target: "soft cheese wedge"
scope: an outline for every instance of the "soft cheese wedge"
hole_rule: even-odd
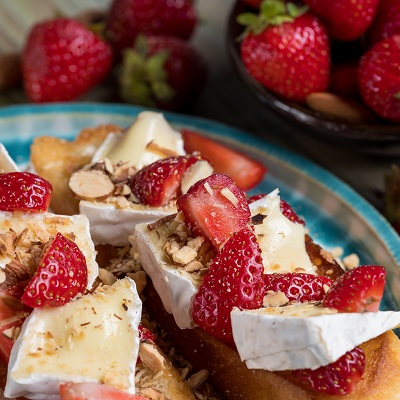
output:
[[[134,281],[129,278],[125,278],[118,281],[111,286],[100,288],[93,293],[84,296],[61,307],[51,308],[35,309],[25,322],[11,354],[5,391],[5,396],[11,398],[22,396],[32,399],[59,399],[59,383],[64,382],[101,382],[131,393],[135,393],[135,370],[139,347],[138,327],[141,316],[142,304],[137,293]]]
[[[231,316],[234,339],[241,359],[246,362],[247,367],[251,369],[264,369],[272,371],[290,370],[308,368],[314,369],[334,362],[344,354],[363,343],[395,327],[400,324],[400,312],[389,311],[356,313],[339,313],[333,309],[325,308],[311,304],[294,304],[289,306],[265,308],[256,310],[240,310],[236,308],[231,312]]]
[[[43,213],[34,213],[26,214],[15,212],[7,212],[1,211],[0,216],[1,221],[0,228],[0,238],[5,246],[5,250],[0,253],[0,268],[5,268],[5,265],[15,258],[19,259],[23,263],[29,265],[33,260],[30,250],[34,244],[45,243],[59,232],[75,242],[83,253],[85,257],[88,270],[88,288],[91,288],[94,281],[98,275],[98,265],[96,261],[96,254],[93,243],[90,236],[89,223],[88,219],[84,215],[66,216],[58,215],[47,212]]]
[[[0,172],[14,172],[19,171],[18,167],[12,158],[9,154],[5,147],[1,142],[0,145]]]

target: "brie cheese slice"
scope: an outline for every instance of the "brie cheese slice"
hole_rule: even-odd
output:
[[[241,311],[236,308],[231,312],[232,327],[234,340],[241,358],[250,369],[263,369],[271,371],[288,370],[308,368],[314,369],[332,363],[349,351],[361,344],[383,333],[396,327],[400,322],[400,312],[389,311],[358,313],[338,313],[335,309],[324,308],[310,304],[300,303],[287,306]]]
[[[0,211],[0,234],[8,234],[13,231],[19,239],[10,254],[8,251],[0,253],[0,268],[4,269],[6,264],[16,257],[20,260],[30,262],[27,258],[27,251],[35,242],[46,243],[51,237],[55,237],[58,231],[76,243],[84,255],[86,260],[88,271],[88,288],[91,288],[94,281],[98,275],[98,265],[96,261],[96,252],[90,235],[88,219],[83,215],[65,216],[49,213],[30,213],[8,212]]]
[[[140,322],[142,305],[136,290],[135,282],[129,278],[124,278],[111,286],[101,288],[92,294],[86,295],[61,307],[35,309],[24,323],[20,334],[12,350],[8,370],[8,375],[4,396],[11,398],[22,396],[32,399],[59,399],[59,385],[63,382],[101,382],[133,394],[135,393],[135,370],[139,345],[138,326]]]
[[[12,158],[9,154],[5,147],[1,142],[0,145],[0,173],[3,172],[18,172],[19,170],[18,166],[16,164]]]

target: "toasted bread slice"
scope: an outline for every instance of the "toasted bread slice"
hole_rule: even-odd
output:
[[[109,124],[82,130],[73,142],[49,136],[42,136],[35,139],[31,147],[31,162],[35,171],[41,176],[49,181],[53,186],[53,194],[50,206],[55,213],[67,215],[77,214],[79,211],[79,200],[75,199],[69,187],[69,180],[72,173],[90,162],[94,153],[109,133],[119,132],[123,131],[119,126]]]
[[[386,333],[361,345],[366,355],[366,369],[361,382],[357,384],[355,391],[349,395],[339,396],[328,395],[304,389],[295,383],[290,372],[277,373],[264,370],[251,370],[241,361],[237,352],[199,329],[182,330],[177,327],[172,316],[166,312],[158,295],[150,283],[145,290],[145,303],[148,310],[164,328],[169,333],[169,338],[181,352],[184,357],[191,362],[196,369],[208,369],[211,382],[224,398],[231,400],[329,400],[375,400],[400,399],[400,341],[392,331]]]

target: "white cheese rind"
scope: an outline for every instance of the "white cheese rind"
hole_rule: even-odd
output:
[[[165,216],[176,212],[176,206],[167,206],[158,208],[137,204],[132,204],[126,208],[119,208],[115,205],[106,203],[90,201],[80,201],[79,207],[80,213],[86,216],[90,223],[90,231],[92,239],[95,244],[109,244],[115,246],[124,246],[129,244],[128,237],[134,233],[136,224],[147,223],[151,223]]]
[[[24,323],[22,330],[12,350],[8,371],[5,395],[10,398],[21,396],[40,400],[59,399],[59,386],[61,382],[103,382],[132,394],[135,394],[135,370],[139,345],[138,327],[141,317],[142,304],[136,290],[135,282],[129,278],[124,278],[105,290],[84,296],[62,307],[35,309]]]
[[[173,315],[176,323],[180,329],[194,328],[196,325],[193,320],[192,313],[192,301],[194,296],[197,292],[198,288],[190,274],[183,270],[179,270],[171,266],[169,266],[163,256],[161,249],[156,246],[157,236],[155,231],[149,231],[146,224],[140,224],[136,226],[136,243],[142,266],[145,271],[150,277],[156,290],[160,297],[167,312]]]
[[[277,189],[259,200],[254,202],[249,205],[252,217],[260,213],[265,216],[262,224],[255,225],[255,231],[259,245],[262,251],[262,256],[265,273],[280,273],[293,272],[297,269],[301,268],[304,273],[316,274],[316,268],[312,263],[307,253],[305,245],[305,231],[303,225],[291,221],[283,215],[280,209],[280,201],[279,192]]]
[[[98,267],[94,245],[90,236],[89,223],[88,219],[83,215],[65,216],[53,214],[48,212],[44,213],[26,213],[8,212],[0,211],[0,233],[7,233],[11,229],[18,235],[25,230],[27,236],[31,242],[40,242],[47,241],[49,236],[55,237],[58,231],[74,241],[85,256],[88,270],[88,283],[87,287],[91,288],[93,283],[98,275]],[[5,265],[11,261],[10,256],[0,256],[0,268],[4,269]]]
[[[18,166],[16,164],[12,158],[9,154],[5,147],[1,142],[0,144],[0,172],[18,172],[19,170]]]
[[[263,369],[271,371],[290,370],[308,368],[314,369],[324,365],[330,364],[355,347],[383,333],[396,327],[400,322],[400,312],[389,311],[360,313],[340,313],[305,316],[287,316],[283,314],[286,307],[275,308],[276,313],[272,313],[265,309],[241,311],[235,308],[231,313],[233,336],[240,356],[249,369]]]

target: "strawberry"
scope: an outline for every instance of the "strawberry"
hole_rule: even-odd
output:
[[[101,399],[106,400],[148,400],[145,397],[137,395],[133,395],[121,390],[104,384],[92,382],[72,383],[62,383],[60,386],[60,392],[61,400],[97,400]]]
[[[381,299],[385,288],[386,274],[384,267],[378,266],[361,266],[348,271],[341,275],[332,285],[326,294],[322,306],[334,308],[342,312],[373,312],[378,311]]]
[[[305,11],[305,7],[298,7],[291,3],[287,3],[277,0],[266,0],[261,5],[259,16],[249,13],[241,14],[238,18],[239,23],[247,26],[240,50],[242,60],[249,74],[262,85],[286,99],[303,102],[309,93],[326,91],[329,82],[330,56],[329,40],[325,28],[313,14]]]
[[[325,295],[325,288],[332,286],[332,280],[328,277],[302,273],[289,273],[281,274],[275,273],[273,274],[264,274],[265,291],[282,292],[285,294],[289,301],[303,302],[318,301],[322,301]]]
[[[400,123],[400,74],[398,74],[400,58],[400,35],[396,35],[375,44],[361,57],[358,74],[359,85],[362,99],[366,104],[380,116],[391,121]]]
[[[52,185],[46,180],[30,172],[10,172],[0,174],[0,210],[5,211],[41,212],[47,211],[52,195]]]
[[[166,205],[180,194],[180,186],[183,174],[186,170],[199,159],[195,156],[174,156],[158,160],[142,169],[135,174],[130,183],[132,193],[143,203],[151,206],[158,207]]]
[[[300,218],[289,204],[285,201],[281,199],[280,200],[280,209],[283,215],[290,220],[295,223],[297,223],[301,224],[305,227],[305,221]],[[257,194],[248,198],[248,204],[250,204],[266,196],[266,194]]]
[[[358,59],[333,65],[332,68],[330,80],[330,85],[329,92],[348,98],[355,99],[359,100],[360,97],[359,90],[357,74],[358,68]]]
[[[48,306],[52,307],[64,305],[79,294],[83,293],[87,285],[87,267],[85,258],[83,254],[75,243],[58,232],[56,237],[50,240],[43,251],[35,274],[29,282],[21,299],[23,303],[31,307],[43,307]]]
[[[379,2],[377,12],[375,17],[367,33],[368,40],[370,44],[374,44],[380,41],[391,37],[391,36],[400,34],[400,4],[399,0],[384,0]]]
[[[166,110],[179,111],[187,109],[193,104],[202,90],[206,82],[207,70],[206,64],[201,54],[189,43],[182,39],[171,36],[146,36],[140,35],[137,39],[133,48],[124,51],[123,62],[119,76],[120,92],[122,97],[125,101],[144,106],[161,108]]]
[[[139,325],[139,339],[140,341],[144,341],[148,340],[154,342],[155,342],[155,337],[153,333],[148,329],[142,325],[140,323]]]
[[[305,386],[311,389],[331,395],[343,395],[351,393],[356,385],[362,378],[363,373],[365,369],[365,355],[361,348],[355,348],[341,357],[335,362],[326,366],[323,366],[315,370],[307,369],[293,371],[293,375]]]
[[[142,33],[148,35],[165,35],[174,36],[186,40],[191,36],[197,24],[197,12],[191,0],[114,0],[108,12],[106,24],[106,33],[107,37],[118,51],[132,46],[138,34]]]
[[[216,173],[222,173],[230,176],[241,189],[246,191],[251,189],[260,183],[266,172],[266,167],[261,163],[245,155],[192,130],[186,129],[181,130],[184,143],[184,148],[187,153],[191,153],[197,151],[211,163]]]
[[[14,340],[13,333],[17,334],[22,325],[23,322],[32,310],[30,308],[21,303],[20,299],[23,292],[18,286],[11,286],[0,289],[0,359],[6,366],[8,363],[11,351],[14,344]]]
[[[232,236],[213,260],[208,272],[194,298],[192,306],[194,322],[211,335],[234,347],[231,324],[230,313],[235,306],[241,309],[256,309],[261,307],[264,293],[262,276],[263,268],[260,249],[253,231],[248,228],[244,228]]]
[[[333,38],[343,41],[351,41],[361,37],[366,31],[371,24],[376,14],[379,0],[337,0],[333,1],[319,0],[303,0],[311,9],[315,14],[319,16],[327,28],[329,35]]]
[[[41,22],[34,26],[30,32],[22,56],[22,63],[23,77],[25,90],[30,100],[34,102],[44,102],[67,101],[76,99],[93,87],[107,76],[111,68],[112,62],[112,51],[111,46],[97,36],[78,21],[66,18],[58,18]]]
[[[250,215],[250,211],[244,194],[240,188],[227,176],[222,174],[214,174],[204,179],[200,180],[190,187],[187,193],[177,199],[177,205],[178,211],[182,211],[185,217],[185,223],[193,233],[199,236],[203,236],[208,239],[218,248],[231,236],[242,229],[249,223]]]

